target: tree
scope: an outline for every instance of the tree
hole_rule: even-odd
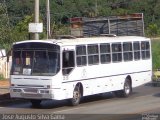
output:
[[[66,26],[69,22],[69,18],[74,17],[99,17],[103,16],[120,15],[128,14],[133,13],[144,13],[144,17],[146,29],[151,23],[155,23],[158,27],[159,29],[160,25],[160,2],[159,0],[51,0],[50,2],[51,14],[51,24],[54,26],[55,23],[57,26]],[[24,20],[25,16],[31,16],[34,11],[34,1],[32,0],[5,0],[7,5],[8,13],[10,21],[11,28],[14,28],[21,29],[16,27],[16,25],[21,23],[19,22]],[[41,0],[40,3],[40,12],[43,19],[44,25],[45,27],[46,15],[46,2],[45,0]],[[96,1],[97,1],[97,5],[96,2]],[[58,28],[60,27],[55,27]],[[16,31],[19,32],[21,31]]]
[[[33,16],[32,16],[26,15],[28,16],[25,16],[23,20],[18,23],[17,24],[16,26],[12,28],[12,34],[13,32],[12,36],[12,40],[13,42],[20,41],[24,40],[29,39],[28,26],[29,23],[33,21]]]
[[[17,42],[15,41],[20,41],[25,40],[32,39],[32,34],[30,33],[29,35],[28,28],[29,23],[33,22],[33,15],[29,16],[31,15],[26,15],[28,16],[25,16],[23,20],[18,23],[17,24],[12,30],[12,34],[13,32],[12,37],[12,41]],[[46,38],[46,33],[44,32],[40,34],[40,39],[42,39]],[[42,22],[41,18],[40,21],[41,22]]]
[[[5,2],[6,1],[1,1],[0,4],[0,48],[8,48],[8,47],[11,42],[11,35],[10,37],[11,34],[9,22],[8,16],[7,9]]]
[[[56,3],[59,5],[63,5],[63,0],[56,0]]]
[[[158,24],[153,23],[151,24],[147,27],[147,35],[154,37],[156,37],[160,32],[160,30],[158,26],[156,25]]]

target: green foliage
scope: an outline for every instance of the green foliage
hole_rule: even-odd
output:
[[[69,34],[69,18],[74,17],[100,17],[102,16],[121,15],[133,13],[144,13],[144,19],[146,34],[149,36],[159,36],[160,32],[159,33],[160,23],[160,1],[158,0],[50,0],[51,18],[51,23],[52,35],[63,34]],[[6,27],[6,18],[0,16],[1,17],[0,22],[0,31],[1,35],[0,36],[6,36],[2,38],[0,38],[2,40],[0,41],[1,47],[9,48],[11,43],[22,40],[29,39],[28,28],[28,23],[33,21],[34,5],[34,0],[6,0],[7,10],[9,17],[10,22],[10,26]],[[44,32],[39,37],[43,39],[46,38],[46,1],[44,0],[40,0],[40,12],[41,20],[44,24]],[[4,13],[5,9],[0,6],[0,15]]]
[[[18,23],[17,24],[14,28],[13,26],[12,33],[12,40],[13,42],[25,40],[32,39],[32,34],[29,35],[28,28],[29,23],[33,22],[33,15],[29,16],[31,15],[26,15],[28,16],[25,16],[23,20]],[[42,39],[46,37],[45,33],[41,33],[40,36],[41,40]],[[40,22],[42,22],[41,20]]]
[[[160,48],[159,50],[160,44],[160,40],[152,40],[152,53],[153,65],[153,69],[156,69],[160,68]]]
[[[150,36],[155,37],[159,35],[160,31],[159,26],[158,28],[157,24],[153,23],[154,24],[150,24],[147,28],[147,35]]]
[[[12,42],[10,38],[12,37],[10,36],[11,34],[9,23],[9,20],[7,14],[6,15],[7,10],[5,5],[0,5],[0,49],[3,48],[5,48],[5,45],[11,43]]]
[[[28,30],[28,24],[33,21],[33,16],[30,16],[28,15],[24,17],[24,20],[20,21],[17,25],[16,27],[19,32],[23,32]]]
[[[56,36],[57,35],[64,35],[69,34],[70,30],[69,31],[69,26],[67,25],[60,24],[58,25],[54,23],[52,26],[52,37]]]
[[[2,74],[0,74],[0,80],[4,80],[4,78]]]
[[[28,39],[28,24],[33,21],[33,16],[26,15],[28,16],[25,16],[23,20],[18,23],[14,28],[13,26],[12,33],[12,41],[14,41],[14,42]]]

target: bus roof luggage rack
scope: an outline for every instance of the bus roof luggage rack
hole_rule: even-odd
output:
[[[71,35],[59,35],[54,37],[56,38],[54,39],[76,39],[76,37]]]
[[[116,37],[118,35],[114,34],[100,34],[100,36],[112,37]]]

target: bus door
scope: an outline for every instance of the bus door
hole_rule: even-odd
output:
[[[75,56],[75,52],[73,50],[69,50],[65,51],[64,49],[63,53],[62,66],[63,67],[62,70],[63,76],[69,76],[70,72],[71,73],[75,66],[75,58],[74,60]]]

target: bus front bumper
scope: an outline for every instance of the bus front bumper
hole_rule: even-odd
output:
[[[61,90],[59,89],[43,89],[29,88],[25,89],[27,88],[10,88],[10,96],[11,98],[15,98],[30,99],[50,99],[61,100],[61,96],[58,94],[55,93],[60,93]]]

